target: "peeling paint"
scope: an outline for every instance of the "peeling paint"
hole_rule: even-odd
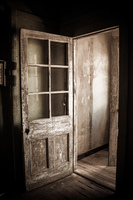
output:
[[[72,90],[73,92],[72,83],[72,40],[67,37],[50,34],[42,32],[27,30],[22,29],[21,32],[21,80],[22,102],[22,115],[23,131],[24,149],[25,171],[25,175],[26,189],[30,190],[61,178],[72,173],[73,171],[73,97]],[[69,91],[66,92],[69,94],[69,115],[53,117],[50,116],[46,118],[30,120],[28,114],[29,103],[28,98],[28,73],[27,52],[28,38],[32,38],[48,40],[51,39],[57,41],[61,41],[68,44],[68,55],[69,59],[68,64],[68,72],[69,82]],[[25,133],[25,129],[30,129],[28,134]],[[33,105],[35,112],[36,110],[37,104]],[[40,112],[44,107],[42,103],[40,108]],[[34,59],[35,63],[37,58],[35,55]],[[48,108],[48,112],[52,107]],[[52,91],[50,89],[49,93]],[[38,93],[35,95],[38,96]]]

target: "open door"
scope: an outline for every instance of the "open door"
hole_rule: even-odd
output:
[[[21,32],[21,90],[22,112],[23,142],[24,147],[25,175],[26,190],[30,190],[32,189],[56,180],[72,173],[73,171],[73,123],[73,116],[72,75],[72,42],[71,38],[42,32],[22,29]]]

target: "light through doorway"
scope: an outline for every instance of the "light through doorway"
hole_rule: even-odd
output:
[[[117,153],[118,122],[119,100],[119,28],[115,26],[115,28],[97,33],[80,37],[74,38],[74,127],[75,145],[74,149],[75,153],[75,172],[104,186],[112,190],[115,190],[116,175]]]

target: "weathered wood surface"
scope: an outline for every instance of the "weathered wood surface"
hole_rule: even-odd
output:
[[[76,173],[83,176],[84,177],[88,178],[88,179],[93,181],[101,185],[114,191],[115,191],[116,172],[116,167],[112,166],[108,166],[108,152],[104,150],[101,151],[96,153],[92,155],[82,159],[78,161],[78,166],[75,172]]]
[[[21,32],[21,75],[22,109],[22,115],[23,135],[25,170],[25,175],[26,191],[54,181],[65,176],[70,175],[73,171],[73,111],[73,107],[72,70],[72,40],[67,37],[41,32],[22,29]],[[68,43],[68,75],[69,79],[68,81],[69,89],[66,91],[69,95],[69,115],[59,116],[55,117],[51,117],[51,105],[49,108],[49,118],[40,119],[34,120],[30,120],[28,114],[29,114],[28,109],[29,104],[28,97],[28,59],[27,54],[28,42],[28,38],[33,38],[40,39],[49,40],[49,50],[50,48],[50,41],[56,41],[61,42]],[[49,106],[51,103],[51,81],[49,81],[49,92],[48,90],[49,98]],[[51,68],[50,57],[49,55],[49,68]],[[33,105],[35,112],[37,105]],[[27,128],[29,131],[28,135],[25,131]],[[49,74],[52,72],[49,70]],[[43,109],[43,106],[40,108]],[[58,93],[61,91],[57,91]],[[50,49],[49,52],[50,55]]]
[[[117,28],[116,30],[112,32],[111,43],[111,58],[110,77],[110,128],[109,147],[109,165],[112,166],[116,166],[117,160],[117,145],[118,129],[118,121],[119,103],[119,31]]]
[[[103,199],[105,200],[106,198],[113,199],[114,197],[114,192],[111,191],[93,182],[75,174],[72,174],[72,175],[60,180],[42,187],[26,193],[21,194],[17,194],[9,195],[10,198],[20,200],[44,200],[62,200],[66,199],[71,200],[80,200],[95,199],[93,200],[99,199]]]

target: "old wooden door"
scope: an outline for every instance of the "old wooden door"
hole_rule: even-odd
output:
[[[36,31],[21,29],[21,89],[22,111],[23,140],[24,150],[25,172],[25,177],[26,189],[29,190],[56,180],[73,172],[73,134],[72,129],[73,115],[72,78],[72,40],[68,37],[51,34]]]

